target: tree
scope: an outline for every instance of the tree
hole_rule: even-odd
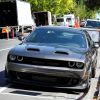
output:
[[[76,0],[76,2],[74,10],[75,15],[79,17],[81,19],[94,18],[95,18],[96,10],[91,10],[88,8],[87,7],[85,4],[84,0]]]
[[[84,0],[85,3],[88,8],[92,10],[99,9],[100,7],[100,0]]]
[[[25,0],[29,2],[30,2],[32,7],[32,11],[50,11],[53,13],[51,14],[63,15],[65,13],[72,11],[74,8],[74,0]]]
[[[99,0],[23,0],[31,3],[32,12],[43,11],[49,11],[53,14],[58,15],[56,16],[61,16],[68,13],[73,13],[81,19],[88,18],[94,18],[95,16],[96,9],[90,9],[91,6],[89,6],[93,4],[92,3],[96,1],[100,2]]]

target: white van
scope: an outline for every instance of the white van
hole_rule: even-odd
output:
[[[75,18],[74,14],[66,14],[68,15],[64,15],[64,16],[68,22],[68,26],[72,26],[71,27],[75,26]]]
[[[68,28],[68,20],[67,22],[66,17],[57,17],[56,21],[57,23],[57,25],[62,26],[67,26]]]

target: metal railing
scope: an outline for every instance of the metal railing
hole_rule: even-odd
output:
[[[17,37],[18,32],[19,33],[23,35],[24,35],[24,32],[26,28],[27,30],[28,26],[7,26],[5,27],[0,27],[1,32],[0,33],[1,38],[3,34],[6,34],[6,38],[9,39],[10,35],[13,39],[16,35]],[[31,32],[34,28],[34,26],[30,26]]]

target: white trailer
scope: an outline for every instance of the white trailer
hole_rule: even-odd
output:
[[[18,25],[23,26],[30,26],[34,25],[34,20],[32,19],[31,10],[30,3],[29,3],[22,1],[16,0],[17,13],[17,17]]]
[[[35,23],[33,17],[32,19],[31,8],[30,3],[24,1],[16,0],[4,0],[0,1],[0,31],[1,31],[0,33],[2,33],[2,28],[5,27],[9,27],[9,28],[11,27],[12,28],[13,26],[14,30],[16,29],[20,30],[18,29],[21,29],[21,31],[26,28],[29,27],[35,27]]]
[[[68,25],[72,27],[75,26],[75,15],[73,14],[66,14],[68,15],[64,15],[64,16],[68,22]]]

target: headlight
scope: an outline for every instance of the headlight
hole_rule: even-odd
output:
[[[84,64],[81,62],[76,62],[76,67],[79,68],[83,68]]]
[[[70,67],[75,67],[75,62],[70,62],[69,60],[68,65]]]
[[[17,60],[21,62],[22,60],[23,62],[23,57],[21,56],[17,56]]]
[[[16,56],[14,55],[9,55],[9,59],[12,61],[16,60]]]

